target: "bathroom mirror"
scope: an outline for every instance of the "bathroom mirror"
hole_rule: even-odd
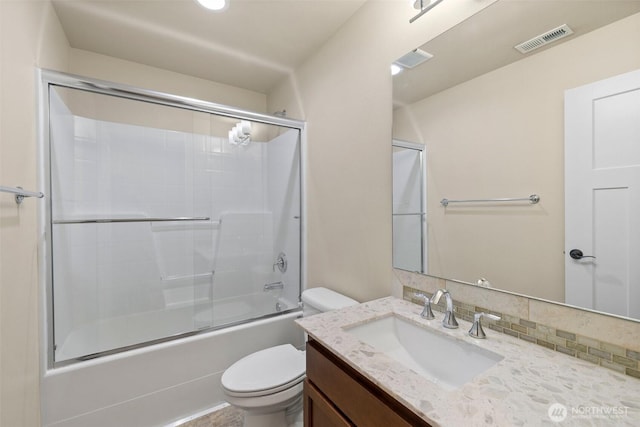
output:
[[[565,248],[565,161],[564,136],[564,91],[640,69],[640,1],[525,1],[499,0],[460,24],[418,48],[434,57],[415,67],[405,69],[393,78],[394,104],[393,138],[418,142],[430,147],[426,166],[428,252],[426,271],[430,275],[476,284],[482,277],[494,288],[558,302],[565,303],[565,265],[571,248]],[[525,48],[540,45],[525,55],[513,47],[526,41]],[[482,202],[441,204],[444,198],[451,200],[489,200]],[[539,195],[539,203],[529,202],[530,195]],[[581,259],[587,269],[592,259]],[[511,201],[493,201],[506,198],[518,199]]]

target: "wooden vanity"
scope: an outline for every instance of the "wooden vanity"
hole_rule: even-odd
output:
[[[307,376],[304,386],[304,426],[310,427],[354,426],[373,427],[377,426],[386,427],[430,427],[430,425],[391,396],[337,357],[315,340],[310,340],[307,344]]]

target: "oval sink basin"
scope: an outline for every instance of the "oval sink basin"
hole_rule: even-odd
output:
[[[344,330],[375,349],[394,359],[415,372],[449,390],[455,389],[468,382],[504,358],[500,355],[475,345],[428,328],[423,328],[395,316],[390,316],[357,326],[344,328]]]

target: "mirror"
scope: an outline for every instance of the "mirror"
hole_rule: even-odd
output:
[[[415,68],[405,69],[393,78],[394,102],[393,138],[425,144],[427,148],[427,206],[426,213],[428,254],[425,272],[430,275],[476,284],[483,277],[482,285],[557,302],[565,303],[565,264],[570,248],[565,251],[565,214],[564,97],[567,90],[640,69],[640,1],[525,1],[499,0],[464,22],[418,48],[434,56]],[[524,55],[513,47],[545,33],[551,42],[532,42],[541,46]],[[491,200],[484,202],[450,204],[445,208],[440,202],[444,198],[452,200]],[[535,194],[540,197],[539,203],[530,203],[528,197]],[[504,198],[524,199],[504,202],[493,200]],[[560,29],[565,23],[571,30]]]

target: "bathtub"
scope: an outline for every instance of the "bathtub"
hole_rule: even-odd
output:
[[[161,310],[103,319],[86,324],[71,331],[56,350],[56,362],[62,362],[97,353],[107,352],[116,349],[120,349],[195,331],[213,328],[217,329],[225,326],[239,323],[254,318],[260,318],[281,311],[291,310],[298,305],[267,291],[245,295],[216,300],[212,302],[174,306]]]
[[[168,424],[217,406],[224,400],[220,384],[220,378],[225,369],[238,359],[257,350],[288,342],[301,349],[304,344],[304,333],[293,321],[303,313],[295,311],[271,317],[142,348],[86,361],[67,366],[47,370],[43,376],[41,386],[42,425],[66,427],[159,426]]]

